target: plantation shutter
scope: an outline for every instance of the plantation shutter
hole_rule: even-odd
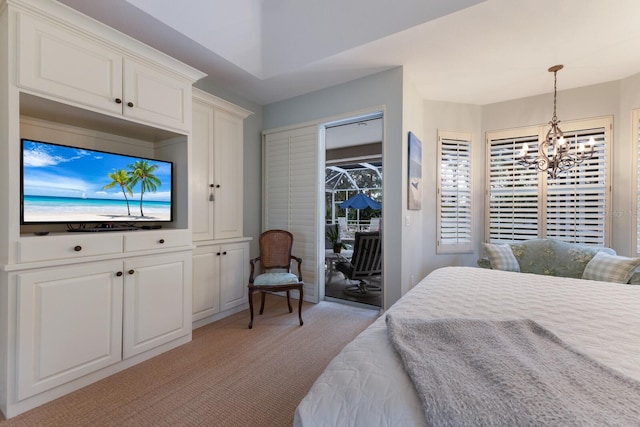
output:
[[[470,134],[439,131],[438,144],[438,160],[439,182],[437,192],[439,197],[437,206],[438,230],[437,253],[463,253],[472,251],[472,222],[471,139]]]
[[[529,152],[537,152],[538,142],[538,133],[531,135],[488,140],[489,165],[488,204],[489,216],[487,237],[490,242],[529,240],[538,236],[538,175],[535,169],[526,168],[517,164],[515,155],[522,149],[524,143],[528,144]]]
[[[318,302],[318,271],[317,234],[319,189],[318,178],[318,126],[307,127],[270,133],[265,133],[263,147],[263,230],[274,229],[286,229],[294,235],[293,255],[303,258],[302,277],[305,284],[304,289],[305,300]]]
[[[609,245],[610,213],[610,154],[612,121],[611,117],[568,122],[561,125],[565,139],[570,146],[572,154],[577,151],[580,143],[587,145],[592,136],[595,142],[594,152],[591,158],[562,173],[555,179],[548,178],[546,171],[538,173],[535,168],[519,165],[516,159],[525,142],[528,146],[529,159],[533,159],[537,152],[539,143],[546,134],[545,126],[487,133],[488,153],[488,220],[486,236],[490,242],[503,241],[519,241],[539,237],[547,237],[568,242],[605,246]]]
[[[570,132],[564,131],[565,140],[573,147],[578,147],[579,143],[587,144],[591,136],[596,141],[592,158],[567,171],[558,178],[547,182],[546,226],[546,236],[571,243],[581,243],[605,246],[606,208],[606,165],[605,132],[604,128]]]

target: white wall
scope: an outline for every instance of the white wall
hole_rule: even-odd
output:
[[[301,123],[310,122],[352,113],[374,107],[384,106],[385,110],[384,124],[383,159],[384,182],[383,187],[383,218],[385,305],[390,305],[402,295],[401,285],[403,281],[401,264],[402,256],[402,228],[403,199],[402,186],[403,174],[398,172],[403,170],[404,138],[402,127],[402,86],[403,72],[401,67],[389,70],[319,91],[264,106],[263,111],[263,129],[273,129]]]

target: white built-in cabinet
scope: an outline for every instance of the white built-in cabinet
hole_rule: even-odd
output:
[[[22,400],[159,346],[189,335],[191,329],[190,306],[190,281],[191,258],[188,252],[134,258],[125,261],[114,260],[19,272],[14,275],[18,299],[17,318],[17,398]]]
[[[9,418],[192,340],[193,242],[190,193],[192,84],[204,74],[85,16],[55,1],[29,0],[0,0],[0,111],[0,337],[0,410]],[[174,165],[174,220],[158,230],[114,231],[103,233],[67,233],[64,225],[46,224],[34,226],[20,225],[20,141],[22,137],[53,141],[81,147],[171,161]],[[48,235],[34,235],[33,231],[46,231]],[[220,310],[227,305],[219,300]]]
[[[200,245],[194,251],[193,255],[194,275],[193,298],[193,322],[209,318],[222,312],[247,304],[249,252],[249,242],[238,242],[218,245]]]
[[[193,202],[193,237],[195,241],[238,238],[243,236],[243,121],[250,112],[198,89],[193,89],[193,104],[192,108],[193,120],[192,132],[193,148],[193,163],[191,171]]]
[[[249,263],[249,239],[243,236],[243,121],[251,112],[200,90],[194,89],[192,111],[193,118],[192,133],[193,160],[191,170],[193,240],[197,247],[194,252],[193,320],[196,327],[210,322],[246,307]]]
[[[11,280],[15,282],[19,304],[17,308],[17,399],[21,400],[81,377],[96,370],[119,362],[122,358],[123,263],[119,261],[105,261],[64,267],[16,272]]]
[[[20,54],[18,58],[18,85],[23,88],[59,98],[83,107],[106,113],[120,115],[143,122],[188,132],[191,124],[188,119],[188,106],[190,102],[191,82],[146,61],[122,53],[101,40],[74,32],[49,17],[38,17],[19,13],[17,23],[20,42]]]

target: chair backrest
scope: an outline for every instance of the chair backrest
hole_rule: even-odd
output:
[[[376,231],[374,232],[356,232],[355,237],[353,255],[351,259],[351,263],[353,267],[352,279],[381,275],[382,271],[382,246],[380,238],[380,232]]]
[[[263,232],[259,237],[260,257],[260,262],[262,271],[274,269],[284,269],[290,273],[290,268],[293,240],[293,236],[289,231],[275,229]]]
[[[380,227],[380,218],[371,218],[370,221],[369,226],[369,230],[367,231],[379,231]]]

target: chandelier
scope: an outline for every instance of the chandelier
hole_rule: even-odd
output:
[[[545,140],[538,146],[538,156],[530,159],[528,151],[528,146],[525,142],[517,157],[518,164],[527,167],[534,167],[539,172],[547,171],[549,177],[553,179],[557,178],[559,174],[563,173],[586,160],[591,158],[594,152],[595,140],[591,137],[586,148],[584,143],[579,144],[576,152],[572,153],[570,143],[566,141],[561,130],[558,125],[559,121],[556,114],[557,82],[557,72],[563,68],[563,65],[554,65],[547,70],[554,73],[554,92],[553,115],[551,121],[549,122],[550,128],[546,134]]]

